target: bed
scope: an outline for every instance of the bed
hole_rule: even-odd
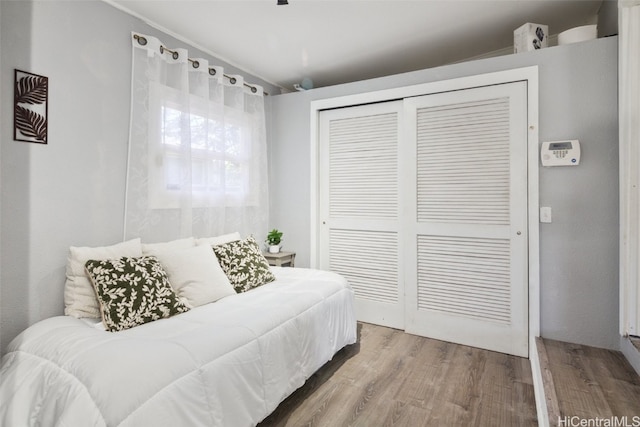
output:
[[[0,373],[0,426],[19,426],[250,426],[259,423],[340,349],[356,341],[356,323],[353,305],[353,293],[345,278],[334,273],[310,269],[271,267],[276,280],[246,292],[238,293],[173,316],[114,333],[106,331],[100,320],[67,316],[53,317],[34,324],[13,340],[3,358]]]

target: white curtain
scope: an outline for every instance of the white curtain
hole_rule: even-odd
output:
[[[640,182],[640,11],[640,0],[622,0],[618,3],[619,9],[619,132],[620,144],[620,191],[621,233],[620,258],[621,316],[620,331],[622,335],[640,335],[640,198],[638,194]]]
[[[210,66],[206,59],[190,58],[186,49],[166,47],[157,38],[133,33],[131,117],[125,214],[125,239],[140,237],[146,242],[165,241],[189,236],[206,237],[237,231],[244,235],[263,236],[268,230],[268,195],[266,139],[263,88],[255,85],[245,85],[242,76],[232,75],[225,76],[222,67]]]

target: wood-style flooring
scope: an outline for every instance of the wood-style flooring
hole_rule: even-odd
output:
[[[621,352],[545,339],[542,339],[551,377],[551,390],[547,390],[549,384],[544,384],[549,410],[549,422],[551,426],[576,424],[582,420],[617,420],[624,423],[608,425],[640,425],[640,378]],[[553,399],[554,393],[557,401],[550,404],[549,399]]]
[[[332,427],[349,426],[383,427],[388,426],[537,426],[535,401],[529,360],[494,352],[411,335],[398,330],[359,322],[358,343],[341,350],[334,358],[311,377],[305,384],[288,398],[258,426],[328,426]]]

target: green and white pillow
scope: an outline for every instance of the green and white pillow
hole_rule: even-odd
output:
[[[233,241],[225,244],[213,246],[213,250],[218,259],[219,263],[235,290],[239,293],[244,292],[275,280],[275,277],[271,271],[267,261],[263,255],[258,244],[254,238],[251,236],[243,240]]]
[[[95,289],[105,327],[109,331],[120,331],[180,313],[188,311],[189,307],[179,299],[170,284],[166,273],[157,258],[153,256],[125,257],[115,260],[88,260],[85,265],[86,271]]]

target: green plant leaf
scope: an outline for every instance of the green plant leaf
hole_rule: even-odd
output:
[[[271,245],[276,245],[280,244],[283,233],[277,230],[278,229],[273,229],[268,233],[267,238],[267,242]]]

